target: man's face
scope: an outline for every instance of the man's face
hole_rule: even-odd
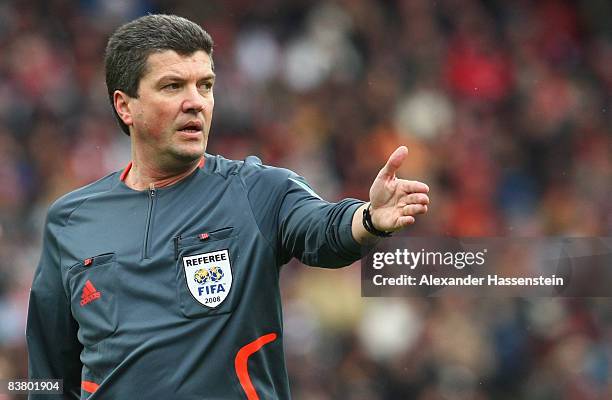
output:
[[[131,98],[129,108],[132,116],[131,133],[134,138],[134,144],[146,159],[162,166],[171,166],[199,159],[205,151],[214,107],[213,87],[214,79],[210,57],[205,51],[198,51],[190,55],[183,56],[171,50],[150,54],[147,60],[147,67],[139,85],[137,98]]]

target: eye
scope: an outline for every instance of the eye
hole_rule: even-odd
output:
[[[212,90],[213,84],[211,81],[208,81],[201,83],[199,86],[200,89],[206,92],[210,92]]]
[[[171,83],[164,86],[163,87],[162,89],[167,90],[176,90],[180,88],[180,85],[178,83],[174,82],[175,83]]]

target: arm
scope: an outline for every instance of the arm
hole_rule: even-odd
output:
[[[29,399],[80,399],[80,385],[82,365],[79,358],[82,346],[77,339],[78,326],[71,313],[69,300],[63,288],[60,270],[60,257],[56,237],[52,228],[56,226],[52,221],[53,219],[51,210],[45,228],[41,258],[35,274],[30,296],[26,334],[27,340],[30,379],[63,379],[64,395],[53,396],[47,395],[30,395]]]
[[[337,203],[330,203],[321,199],[308,185],[304,179],[287,169],[263,166],[257,157],[248,157],[245,161],[245,167],[241,169],[242,178],[252,213],[260,231],[275,253],[276,263],[279,267],[295,257],[307,265],[334,268],[348,265],[361,258],[361,246],[355,240],[351,232],[351,225],[354,212],[364,202],[353,199],[345,199]]]
[[[285,261],[294,256],[307,265],[331,268],[346,266],[362,257],[360,244],[356,242],[351,232],[353,215],[364,202],[353,199],[344,199],[336,203],[331,203],[323,200],[315,193],[310,188],[302,177],[292,174],[287,181],[286,190],[281,200],[278,217],[279,225],[278,233],[280,245]]]
[[[379,231],[396,232],[414,223],[416,214],[425,214],[428,210],[429,198],[427,194],[429,190],[428,186],[421,182],[398,179],[395,174],[405,159],[408,151],[404,145],[394,151],[385,165],[374,180],[369,192],[370,202],[363,205],[354,213],[352,221],[352,234],[356,241],[363,245],[373,244],[379,239],[364,228],[362,221],[364,209],[370,206],[370,213],[374,227]]]
[[[267,167],[255,169],[245,177],[245,183],[251,208],[261,231],[275,249],[280,266],[294,256],[307,265],[330,267],[339,267],[347,265],[362,257],[361,246],[369,246],[375,243],[378,238],[365,230],[362,223],[363,209],[371,204],[371,213],[374,226],[377,230],[396,231],[414,223],[414,215],[426,212],[429,200],[426,194],[429,189],[424,183],[397,179],[395,173],[407,156],[407,149],[402,146],[394,152],[376,178],[370,190],[370,203],[352,199],[345,199],[337,203],[330,203],[323,200],[310,189],[305,180],[292,172],[284,169]]]

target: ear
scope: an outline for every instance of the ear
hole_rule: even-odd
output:
[[[113,94],[113,104],[116,111],[119,116],[125,125],[130,126],[133,124],[132,112],[130,108],[130,102],[132,98],[124,92],[119,90],[115,90]]]

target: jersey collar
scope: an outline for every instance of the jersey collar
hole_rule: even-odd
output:
[[[120,181],[125,182],[125,180],[132,166],[132,161],[130,161],[127,165],[123,171],[120,176]],[[202,169],[205,165],[206,157],[204,156],[203,155],[198,165],[198,168]]]

